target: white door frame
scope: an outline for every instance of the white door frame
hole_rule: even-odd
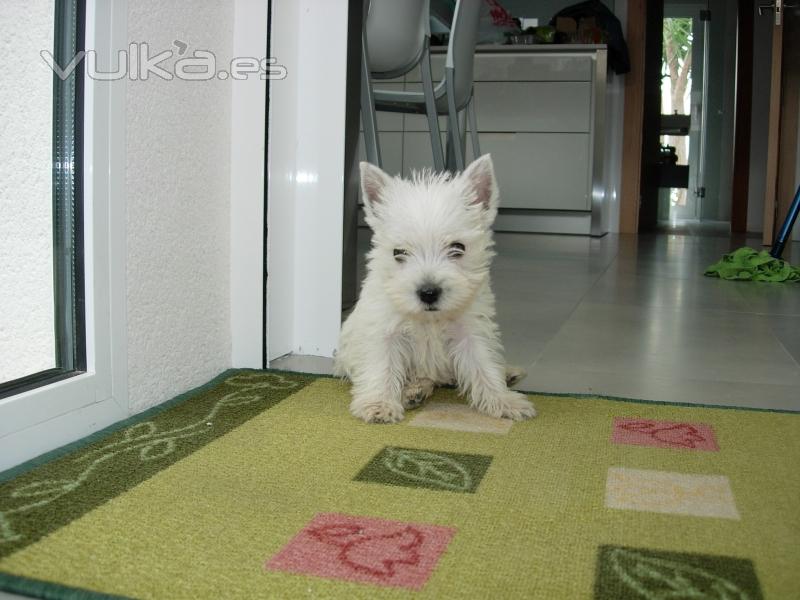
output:
[[[233,367],[261,368],[263,364],[264,330],[263,316],[264,278],[264,209],[266,102],[267,80],[252,76],[244,80],[232,82],[231,131],[231,221],[231,279],[230,283],[231,305],[231,332],[232,338],[231,363]],[[269,0],[235,0],[233,57],[263,59],[267,49]]]
[[[273,0],[271,43],[273,57],[288,70],[286,79],[270,81],[269,141],[268,146],[267,352],[269,361],[289,353],[332,357],[337,344],[341,318],[343,212],[344,206],[344,159],[348,0]]]

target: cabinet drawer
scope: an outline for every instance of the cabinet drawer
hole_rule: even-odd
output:
[[[502,208],[576,211],[591,210],[589,177],[590,169],[590,136],[586,134],[515,133],[480,133],[479,138],[482,154],[491,153],[500,190]],[[411,171],[433,167],[429,134],[420,132],[407,132],[404,137],[403,148],[403,174],[408,177]],[[467,145],[467,161],[474,159],[469,139]]]
[[[559,134],[537,133],[499,134],[479,134],[481,151],[492,155],[501,196],[501,208],[587,211],[591,209],[589,176],[590,170],[590,136],[586,134]]]
[[[479,132],[556,132],[585,133],[591,130],[591,87],[589,83],[575,82],[509,82],[479,83],[475,83],[475,102]],[[405,115],[405,131],[428,131],[427,118],[423,115]],[[446,118],[440,117],[440,129],[446,132]],[[407,89],[417,88],[420,84],[407,84]]]
[[[594,68],[593,57],[586,55],[580,56],[564,53],[549,53],[545,54],[523,53],[483,53],[478,52],[475,56],[473,80],[477,82],[510,81],[591,81]],[[431,59],[433,79],[436,83],[444,77],[444,54],[436,54]],[[406,75],[406,82],[421,82],[420,69],[416,68]]]
[[[593,61],[590,56],[577,56],[565,54],[551,53],[544,55],[537,55],[523,53],[503,54],[477,54],[474,66],[474,81],[592,81]]]
[[[475,83],[475,101],[478,130],[482,132],[553,132],[588,133],[591,127],[591,88],[589,84],[574,82],[555,82],[551,83],[533,82]],[[405,117],[405,131],[428,131],[427,116],[410,114]],[[447,130],[447,119],[440,116],[440,128],[443,133]],[[419,86],[419,84],[407,84],[407,89]]]
[[[509,82],[483,83],[479,82],[474,85],[478,132],[589,132],[591,125],[591,87],[589,83],[579,82]]]

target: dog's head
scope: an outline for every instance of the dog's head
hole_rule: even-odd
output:
[[[361,182],[366,220],[374,232],[368,267],[398,311],[406,315],[451,314],[461,312],[471,303],[480,287],[488,280],[493,245],[491,227],[497,213],[498,193],[491,156],[485,155],[471,163],[464,172],[452,177],[447,174],[414,173],[411,180],[394,178],[371,164],[361,162]]]

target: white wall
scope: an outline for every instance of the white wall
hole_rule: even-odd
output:
[[[231,175],[231,307],[232,363],[234,367],[260,368],[263,364],[263,351],[265,331],[263,310],[264,252],[264,197],[266,170],[265,160],[266,100],[267,82],[257,76],[232,84]],[[268,32],[268,0],[235,0],[234,51],[236,57],[264,57]]]
[[[52,72],[40,57],[39,51],[53,49],[54,0],[3,0],[0,4],[0,85],[0,206],[0,347],[0,383],[55,366],[53,283],[52,170]]]
[[[214,80],[190,82],[152,78],[147,81],[129,81],[127,96],[127,311],[129,391],[131,408],[135,412],[146,409],[211,378],[231,365],[230,284],[230,191],[231,83]],[[210,50],[226,62],[230,60],[233,42],[233,3],[228,0],[207,0],[188,2],[154,0],[130,0],[129,5],[129,40],[149,43],[153,49],[168,50],[176,38],[189,44],[190,49]]]

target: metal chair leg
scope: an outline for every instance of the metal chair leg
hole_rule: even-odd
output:
[[[368,51],[365,36],[362,32],[361,88],[361,115],[367,160],[378,167],[382,168],[382,163],[377,128],[377,120],[369,68]]]
[[[454,74],[453,69],[448,68],[446,71],[446,89],[448,105],[448,161],[450,161],[452,152],[452,160],[455,164],[448,164],[448,169],[452,171],[463,171],[465,168],[464,150],[462,144],[462,135],[459,120],[459,116],[455,101]]]
[[[430,60],[429,43],[429,39],[425,39],[423,54],[420,64],[425,101],[426,111],[431,139],[434,167],[436,171],[444,171],[445,165],[438,116],[436,105]]]
[[[474,90],[467,107],[467,115],[471,139],[471,143],[474,157],[476,159],[482,156],[479,143],[474,96]]]
[[[464,165],[466,168],[467,162],[467,156],[466,152],[467,144],[467,131],[468,123],[466,107],[458,112],[458,123],[460,135],[460,144],[461,152],[464,158]]]

